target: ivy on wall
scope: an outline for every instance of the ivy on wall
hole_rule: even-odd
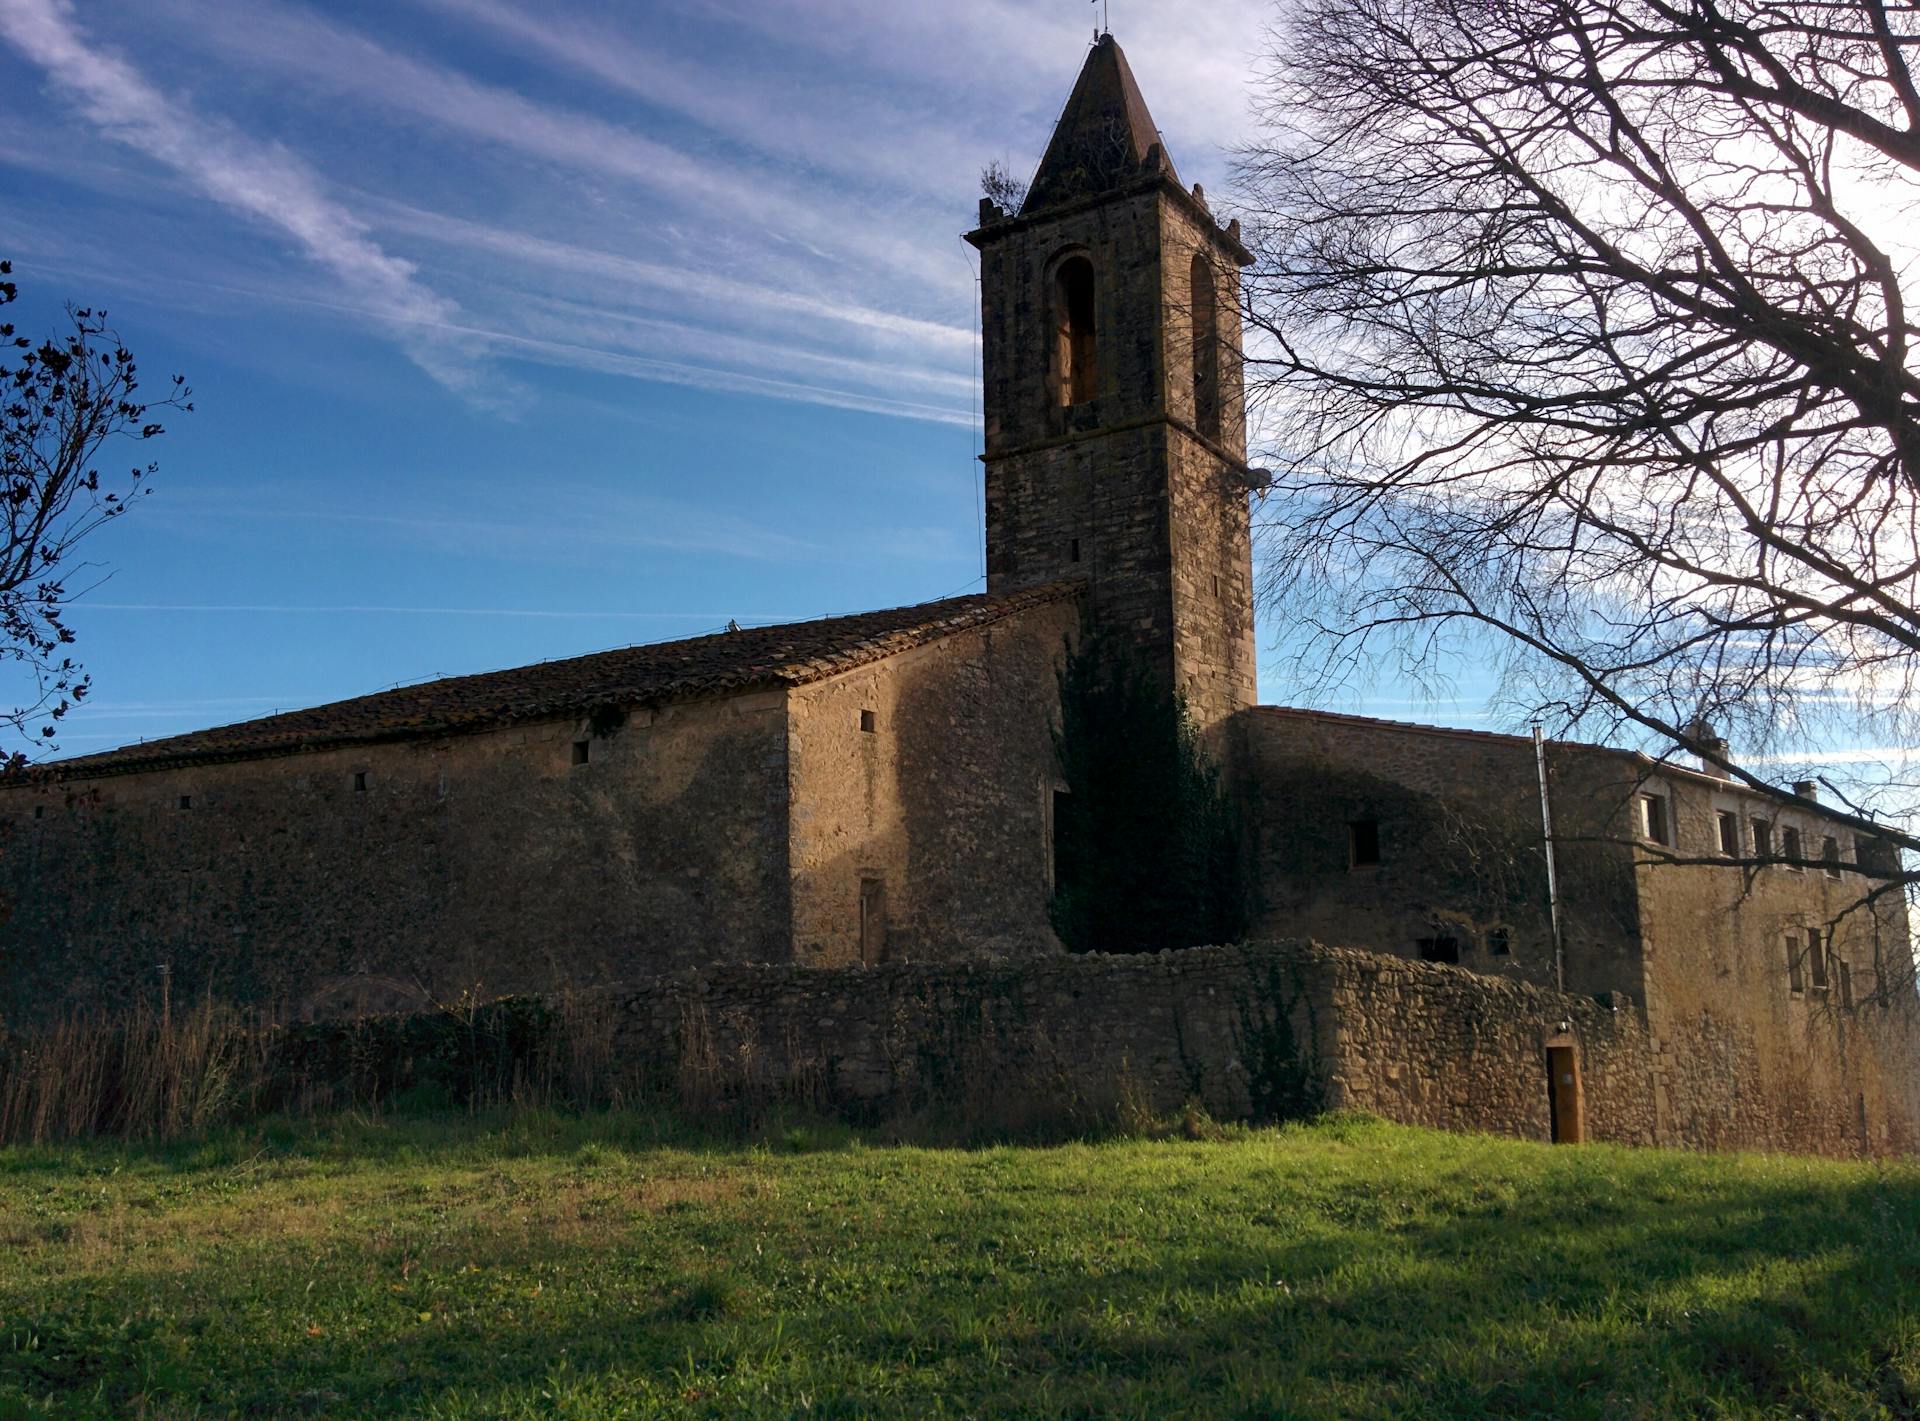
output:
[[[1120,646],[1091,635],[1068,653],[1059,674],[1061,718],[1053,737],[1066,792],[1055,800],[1053,928],[1072,951],[1137,952],[1238,941],[1248,928],[1248,899],[1236,812],[1180,698],[1156,682]]]

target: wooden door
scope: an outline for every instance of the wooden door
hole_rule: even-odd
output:
[[[1550,1094],[1551,1138],[1556,1143],[1578,1143],[1585,1140],[1584,1115],[1577,1054],[1572,1046],[1553,1046],[1547,1048]]]

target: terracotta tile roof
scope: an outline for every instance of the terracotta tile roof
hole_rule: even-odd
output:
[[[1574,751],[1617,759],[1633,766],[1643,777],[1655,774],[1682,778],[1720,792],[1766,798],[1744,783],[1671,761],[1652,757],[1639,750],[1583,742],[1548,739],[1548,748],[1561,752]],[[1530,736],[1430,725],[1303,708],[1262,705],[1255,708],[1259,714],[1368,727],[1390,731],[1462,738],[1507,744],[1517,748],[1530,745]],[[1807,800],[1804,805],[1809,812],[1823,812],[1817,800]]]
[[[488,673],[445,678],[307,709],[161,739],[53,763],[46,768],[63,777],[106,775],[192,762],[278,755],[352,743],[405,739],[481,730],[510,723],[585,714],[598,707],[628,706],[810,683],[960,631],[990,624],[1022,610],[1076,595],[1078,583],[1058,583],[994,596],[978,594],[900,608],[726,632],[670,642],[642,645]]]
[[[1530,744],[1530,737],[1505,733],[1439,726],[1304,708],[1261,705],[1256,708],[1261,714],[1317,720],[1335,724],[1347,724],[1384,729],[1516,744]],[[1576,744],[1580,742],[1549,741],[1551,745]]]

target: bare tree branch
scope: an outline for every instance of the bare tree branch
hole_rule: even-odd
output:
[[[100,311],[68,307],[69,330],[36,345],[9,323],[0,323],[0,545],[0,660],[19,667],[31,690],[10,709],[0,708],[0,721],[26,742],[50,749],[59,723],[88,693],[91,681],[69,651],[75,639],[64,618],[74,594],[67,583],[78,544],[145,493],[154,465],[131,468],[118,492],[104,484],[95,460],[116,438],[144,442],[165,432],[153,415],[161,409],[191,411],[190,394],[181,376],[174,377],[164,399],[142,402],[136,362]],[[18,295],[9,263],[0,261],[0,308],[13,303]],[[17,771],[27,759],[25,750],[14,750],[0,768]]]

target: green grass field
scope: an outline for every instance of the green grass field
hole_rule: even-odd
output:
[[[752,1145],[694,1142],[645,1117],[519,1115],[268,1124],[181,1146],[95,1145],[0,1152],[0,1415],[570,1417],[1913,1417],[1920,1414],[1920,1171],[1787,1159],[1543,1147],[1344,1120],[1204,1141],[1123,1141],[1044,1148],[931,1149],[882,1146],[816,1127]]]

